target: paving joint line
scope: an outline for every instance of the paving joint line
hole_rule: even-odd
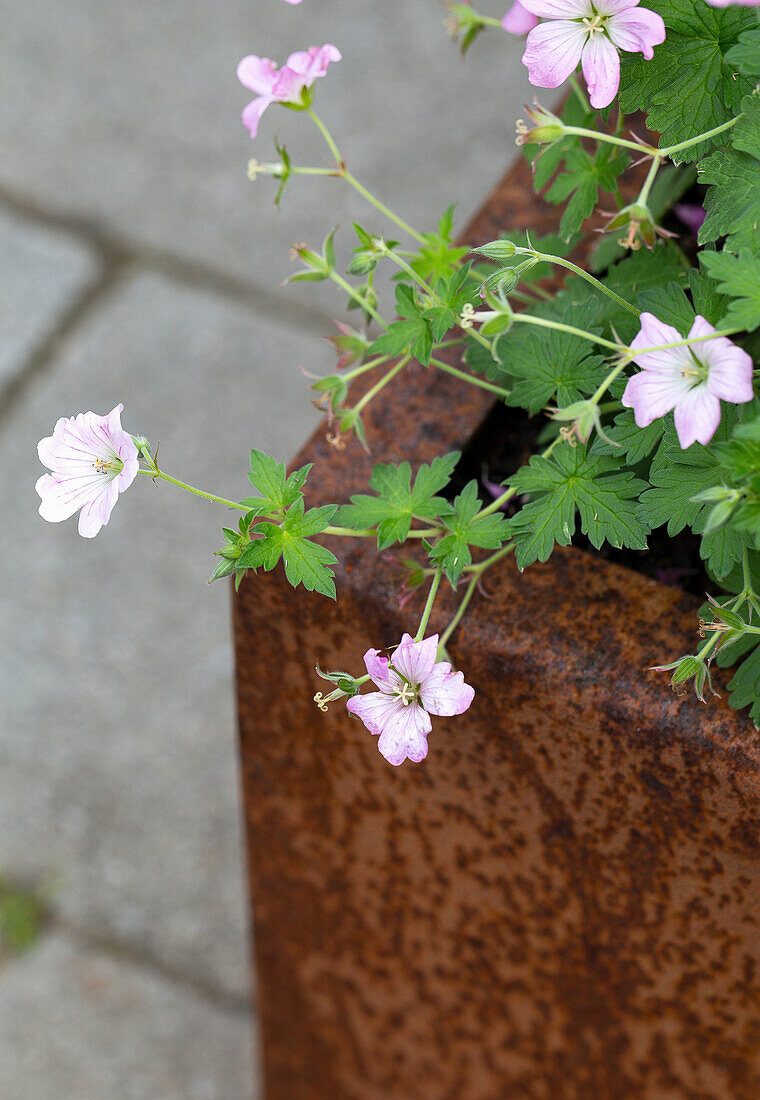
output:
[[[328,313],[300,303],[287,303],[267,290],[208,264],[184,258],[169,250],[139,245],[104,227],[101,223],[81,215],[52,211],[0,183],[0,203],[14,213],[54,230],[69,233],[88,245],[104,258],[118,254],[139,267],[165,275],[186,286],[204,289],[236,302],[286,329],[312,330],[316,336],[332,329],[332,319]]]
[[[130,262],[125,255],[111,248],[100,252],[101,268],[97,276],[86,285],[60,316],[57,322],[39,342],[34,350],[27,356],[24,366],[0,390],[0,430],[11,420],[28,387],[51,368],[62,345],[78,326],[107,299],[124,278]]]
[[[50,912],[43,931],[57,931],[67,936],[81,947],[99,952],[116,961],[127,963],[150,975],[194,994],[209,1005],[239,1018],[250,1018],[253,1013],[252,998],[231,992],[208,980],[191,975],[179,967],[166,962],[141,945],[97,932],[85,925],[79,925],[54,912]]]

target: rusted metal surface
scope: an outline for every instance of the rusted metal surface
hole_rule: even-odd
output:
[[[364,649],[394,644],[416,611],[399,612],[394,568],[362,542],[337,545],[339,605],[290,589],[278,574],[243,583],[235,607],[242,756],[267,1100],[706,1100],[755,1100],[760,1094],[760,736],[721,699],[704,708],[691,695],[678,700],[647,666],[693,647],[694,602],[673,589],[579,551],[567,550],[520,576],[509,562],[493,572],[449,648],[478,694],[466,716],[435,721],[426,763],[394,769],[379,756],[374,739],[339,706],[323,716],[312,704],[314,662],[359,670]],[[381,395],[369,408],[370,459],[356,447],[337,455],[317,432],[295,461],[318,463],[314,504],[361,488],[374,461],[410,458],[418,462],[467,443],[491,406],[486,395],[449,377],[416,368],[399,394]],[[523,164],[512,171],[466,235],[474,243],[515,227],[550,231],[556,214],[533,196]],[[456,605],[448,593],[430,627],[441,629]]]

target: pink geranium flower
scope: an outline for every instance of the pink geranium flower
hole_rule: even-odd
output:
[[[620,65],[618,48],[628,52],[641,52],[648,59],[652,59],[654,46],[665,40],[665,27],[662,18],[653,11],[638,6],[638,0],[520,0],[529,13],[552,21],[541,24],[529,33],[522,61],[528,67],[530,83],[540,87],[556,88],[573,73],[580,61],[588,87],[591,105],[598,109],[608,106],[614,98],[619,87]]]
[[[119,494],[129,487],[138,472],[139,464],[138,450],[131,436],[121,428],[120,417],[123,407],[120,403],[105,417],[91,412],[81,413],[75,417],[58,419],[52,436],[42,439],[38,445],[39,458],[52,472],[40,476],[35,487],[41,498],[39,513],[45,520],[52,522],[64,521],[80,509],[78,532],[85,537],[94,537],[108,521]]]
[[[503,17],[501,23],[503,29],[508,32],[517,35],[527,34],[537,26],[539,21],[537,17],[529,11],[526,8],[519,0],[515,0],[508,11]]]
[[[348,699],[347,709],[360,718],[371,734],[379,736],[378,749],[392,765],[399,765],[407,758],[415,762],[423,760],[428,753],[427,736],[432,727],[430,714],[445,716],[460,714],[467,710],[474,698],[474,689],[465,683],[462,672],[454,672],[448,662],[437,662],[438,634],[416,643],[409,634],[404,634],[390,661],[379,655],[379,650],[369,649],[364,657],[366,669],[379,691]]]
[[[622,404],[633,409],[637,426],[644,427],[673,409],[675,425],[681,447],[685,449],[696,441],[706,446],[718,427],[721,415],[720,399],[741,404],[753,399],[753,365],[751,357],[724,336],[660,350],[640,351],[633,359],[643,370],[628,380],[622,399]],[[642,328],[630,345],[632,350],[656,348],[682,340],[681,334],[672,326],[663,323],[650,313],[644,312],[640,318]],[[689,340],[707,336],[717,331],[701,316],[697,316],[688,335]]]
[[[341,60],[341,53],[334,45],[327,44],[321,47],[311,47],[306,51],[295,52],[289,56],[284,66],[279,71],[271,59],[250,55],[242,59],[237,68],[237,77],[244,86],[256,93],[257,97],[246,106],[242,113],[242,121],[249,130],[252,138],[256,136],[259,122],[266,108],[273,102],[301,105],[303,90],[312,86],[315,80],[325,75],[330,63]]]

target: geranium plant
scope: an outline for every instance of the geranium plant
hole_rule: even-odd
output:
[[[367,637],[366,670],[317,671],[332,687],[314,697],[321,710],[340,701],[378,738],[379,751],[394,765],[425,758],[432,716],[455,716],[470,707],[474,693],[463,671],[454,671],[446,648],[487,572],[512,554],[521,571],[581,537],[593,546],[645,551],[653,530],[692,531],[711,591],[700,617],[697,650],[658,666],[678,689],[690,681],[703,701],[713,665],[734,666],[729,701],[760,723],[760,409],[754,382],[760,349],[760,18],[760,0],[539,0],[520,0],[503,15],[483,15],[468,3],[447,2],[449,29],[465,52],[486,29],[526,35],[523,62],[536,89],[568,88],[563,108],[551,110],[535,101],[517,125],[517,140],[532,163],[535,189],[560,208],[557,235],[539,241],[518,230],[474,250],[453,241],[453,207],[421,231],[406,223],[352,174],[333,135],[314,109],[316,83],[342,55],[331,43],[290,54],[283,65],[251,54],[238,65],[239,81],[255,95],[241,117],[254,138],[264,109],[278,105],[307,116],[325,138],[326,162],[303,166],[279,143],[275,160],[249,162],[249,178],[273,177],[277,203],[296,176],[327,175],[356,189],[369,203],[367,224],[356,224],[353,257],[346,273],[338,269],[331,231],[320,249],[296,245],[302,266],[289,282],[332,281],[358,319],[337,325],[337,369],[311,386],[326,413],[328,438],[339,449],[353,435],[366,447],[363,412],[383,387],[403,387],[408,364],[450,373],[532,418],[537,453],[501,483],[471,481],[448,492],[460,455],[449,453],[415,469],[413,461],[375,466],[366,493],[311,509],[305,500],[308,467],[293,471],[255,448],[250,455],[251,496],[237,501],[197,489],[164,472],[150,443],[121,429],[121,405],[104,417],[90,412],[60,421],[38,450],[49,471],[37,481],[43,519],[59,521],[79,512],[79,532],[91,538],[106,524],[117,497],[140,475],[172,484],[239,513],[224,535],[212,581],[282,568],[290,584],[335,599],[334,555],[322,538],[374,539],[379,552],[401,544],[402,599],[411,629],[384,657],[374,645],[395,640]],[[460,593],[459,608],[439,637],[426,631],[442,583]],[[396,316],[382,316],[373,282],[380,266],[393,269]],[[602,231],[584,266],[568,258],[598,221],[604,211]]]

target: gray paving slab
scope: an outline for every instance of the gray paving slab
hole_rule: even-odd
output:
[[[41,345],[60,323],[62,316],[73,307],[82,293],[99,275],[99,261],[88,247],[69,234],[54,231],[5,210],[0,206],[0,355],[0,400],[4,389],[15,381]]]
[[[221,1010],[188,990],[156,978],[139,967],[76,944],[60,934],[52,934],[33,951],[0,971],[0,1048],[3,1052],[2,1096],[19,1100],[247,1100],[261,1094],[255,1089],[251,1061],[251,1021],[243,1014]]]
[[[37,439],[50,433],[57,417],[91,409],[103,413],[122,400],[124,427],[160,442],[161,466],[183,480],[232,497],[245,495],[248,451],[253,445],[288,458],[316,421],[298,365],[324,369],[332,358],[328,345],[267,322],[242,307],[148,273],[125,280],[66,341],[51,369],[38,378],[0,435],[3,580],[0,605],[0,866],[13,877],[50,879],[56,906],[70,922],[135,947],[162,963],[241,1000],[249,989],[228,587],[206,584],[229,512],[143,477],[120,498],[109,525],[92,541],[78,537],[75,520],[51,526],[36,515]]]
[[[309,0],[296,7],[278,0],[133,0],[129,5],[82,0],[50,5],[49,0],[1,0],[0,89],[1,184],[47,208],[89,220],[147,246],[165,248],[273,289],[289,270],[287,252],[294,239],[315,243],[335,223],[345,251],[352,218],[373,222],[362,199],[335,180],[293,180],[281,211],[273,211],[271,180],[246,181],[247,158],[270,159],[277,132],[298,164],[328,163],[319,137],[308,119],[274,106],[265,114],[257,140],[251,142],[238,117],[249,96],[235,78],[236,62],[248,52],[283,60],[291,50],[331,40],[345,57],[319,84],[317,107],[336,134],[354,172],[413,224],[430,228],[446,205],[456,200],[462,220],[474,210],[514,154],[514,120],[531,91],[519,60],[523,42],[497,30],[483,36],[463,61],[445,33],[440,0]],[[308,299],[330,309],[335,298],[321,287],[311,287]],[[292,301],[295,289],[280,291],[283,303]]]

